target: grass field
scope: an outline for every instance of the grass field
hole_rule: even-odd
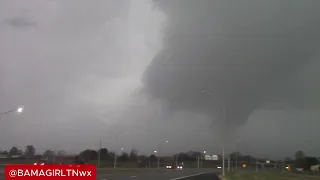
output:
[[[262,172],[258,173],[252,172],[239,172],[235,173],[227,173],[226,175],[226,179],[229,180],[320,180],[320,176],[314,176],[299,174],[292,173],[286,172],[283,173],[279,172]]]

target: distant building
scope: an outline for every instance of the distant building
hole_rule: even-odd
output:
[[[13,155],[10,157],[15,158],[19,158],[24,156],[22,155]]]
[[[316,165],[310,166],[310,170],[313,171],[320,171],[320,164]]]
[[[7,155],[0,155],[0,158],[4,159],[8,157]]]

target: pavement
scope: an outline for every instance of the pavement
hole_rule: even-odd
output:
[[[147,170],[144,172],[135,173],[127,174],[103,174],[101,173],[97,174],[97,180],[181,180],[219,180],[218,175],[220,172],[220,170],[214,169],[203,169],[189,168],[191,169],[177,170]]]
[[[146,169],[142,171],[130,172],[122,173],[117,173],[113,174],[108,171],[104,171],[100,169],[97,172],[97,180],[181,180],[219,180],[218,175],[221,171],[217,169],[209,169],[185,168],[187,169],[180,170],[176,170],[156,169]],[[0,180],[4,179],[3,169],[1,172],[0,170]]]

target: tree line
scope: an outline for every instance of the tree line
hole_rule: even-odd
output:
[[[113,160],[115,157],[115,152],[111,152],[106,148],[102,148],[98,150],[91,149],[87,149],[79,153],[78,156],[81,156],[84,160],[89,161],[98,160],[98,158],[101,160]],[[25,157],[34,157],[36,154],[36,148],[32,145],[27,145],[24,150],[22,150],[16,147],[12,147],[9,151],[0,151],[0,155],[10,157],[24,156]],[[157,158],[156,154],[152,154],[148,156],[142,154],[138,154],[138,151],[135,149],[131,149],[130,153],[123,151],[118,155],[117,156],[117,160],[122,161],[134,161],[144,159],[149,159],[153,160],[157,159]],[[191,161],[196,160],[197,157],[201,156],[200,152],[189,151],[187,152],[181,152],[174,155],[172,157],[177,158],[181,161]],[[64,156],[68,154],[64,151],[58,150],[60,151],[48,150],[44,151],[41,156],[49,157],[52,156]]]
[[[6,156],[7,157],[11,157],[22,156],[31,157],[35,156],[35,151],[36,153],[34,146],[30,145],[28,145],[26,146],[24,151],[14,146],[15,147],[13,147],[8,151],[0,151],[0,155],[4,157]]]
[[[138,152],[136,149],[132,149],[129,153],[122,150],[119,155],[109,151],[107,148],[102,148],[98,150],[90,149],[84,150],[78,154],[76,156],[88,162],[97,160],[104,161],[114,161],[114,158],[121,162],[131,161],[134,162],[156,162],[158,158],[155,153],[148,156],[142,154],[138,154]],[[234,152],[230,153],[228,157],[233,161],[243,162],[249,164],[254,164],[258,160],[261,162],[265,162],[266,160],[270,160],[270,163],[281,164],[291,164],[298,168],[309,169],[313,165],[319,164],[319,158],[307,156],[303,151],[300,150],[295,153],[295,158],[294,159],[287,157],[282,160],[274,161],[269,159],[259,158],[248,155],[243,155],[239,152]],[[0,156],[11,157],[21,157],[32,158],[36,156],[36,148],[32,145],[28,145],[22,150],[16,147],[12,147],[9,151],[0,151]],[[204,156],[204,154],[200,152],[192,151],[186,152],[181,152],[171,156],[171,158],[180,162],[187,161],[196,161],[198,157]],[[64,151],[47,150],[41,155],[37,155],[37,157],[65,156],[68,154]],[[164,161],[165,157],[161,157],[159,161]],[[219,157],[220,161],[222,158],[220,155]]]
[[[308,156],[302,151],[300,150],[295,153],[295,163],[291,163],[293,164],[297,167],[295,168],[302,168],[306,170],[310,169],[311,166],[315,165],[320,164],[319,159],[319,158]]]

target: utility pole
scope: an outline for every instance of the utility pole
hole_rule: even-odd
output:
[[[176,156],[175,161],[177,162],[175,163],[177,168],[178,164],[179,152]]]
[[[238,168],[238,152],[236,152],[236,156],[235,167],[236,171]]]
[[[234,172],[235,170],[235,161],[233,160],[231,160],[231,172]]]
[[[221,138],[225,138],[226,135],[225,134],[226,125],[227,115],[226,107],[225,106],[222,108],[223,124],[223,137]],[[225,140],[223,139],[222,157],[223,161],[222,162],[222,177],[225,177]]]
[[[230,172],[230,155],[228,158],[228,172]]]
[[[225,161],[224,150],[224,146],[223,148],[222,152],[223,150],[222,155],[222,176],[225,177]]]
[[[197,160],[197,168],[200,168],[200,159],[198,155]]]
[[[98,161],[97,166],[99,169],[100,165],[100,154],[102,146],[102,140],[100,140],[99,144],[98,157]]]

